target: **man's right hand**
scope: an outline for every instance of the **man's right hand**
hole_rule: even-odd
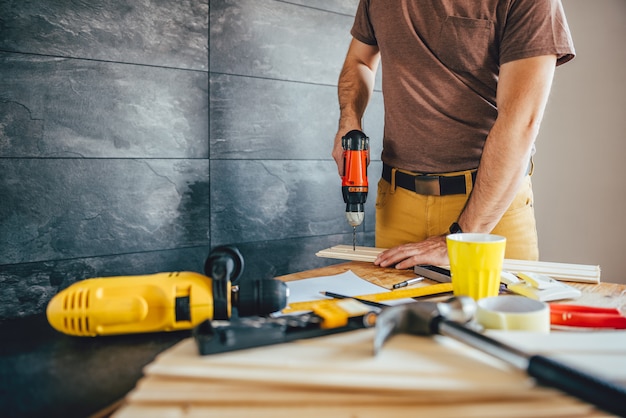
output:
[[[332,156],[336,163],[338,168],[338,172],[340,177],[344,176],[343,169],[343,154],[342,137],[353,130],[357,130],[362,131],[361,127],[354,127],[356,128],[342,129],[337,133],[335,137],[334,144],[332,152]],[[367,154],[367,160],[368,166],[370,161],[370,150],[368,147]]]
[[[337,133],[335,137],[334,144],[332,152],[332,156],[336,163],[338,168],[338,173],[341,178],[344,175],[343,170],[343,154],[342,139],[344,130],[343,129]]]

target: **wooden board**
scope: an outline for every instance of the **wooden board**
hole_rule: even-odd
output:
[[[149,375],[259,382],[311,388],[335,388],[384,392],[443,392],[454,393],[467,392],[477,396],[487,393],[491,396],[512,393],[517,394],[529,388],[531,384],[526,376],[500,363],[494,364],[492,358],[446,338],[431,338],[399,335],[391,339],[377,357],[373,355],[373,328],[331,336],[235,352],[199,357],[195,343],[190,339],[170,350],[144,371]]]
[[[544,274],[559,280],[583,283],[600,283],[600,267],[596,265],[572,264],[551,262],[520,260],[505,259],[503,266],[505,270],[513,272],[523,271]],[[380,253],[386,249],[382,248],[362,247],[357,246],[354,250],[352,246],[344,245],[339,245],[317,252],[316,256],[320,257],[354,261],[373,262]]]
[[[322,401],[315,404],[305,401],[298,405],[269,404],[252,406],[241,401],[238,405],[218,405],[198,403],[155,404],[151,403],[129,403],[115,414],[114,418],[228,418],[321,418],[379,418],[383,417],[404,418],[426,417],[431,418],[503,418],[596,418],[609,416],[570,399],[556,398],[539,401],[495,402],[487,403],[459,402],[410,405],[393,403],[378,405],[346,403],[342,405],[327,405]],[[241,399],[245,398],[246,394],[255,391],[257,387],[239,387]],[[211,388],[218,388],[220,384],[215,384]],[[285,397],[289,394],[280,393]]]
[[[421,416],[436,417],[576,417],[607,416],[588,405],[552,389],[535,386],[525,374],[480,352],[441,335],[434,338],[398,335],[389,340],[377,357],[372,354],[373,329],[369,329],[315,339],[210,356],[199,356],[193,339],[185,340],[162,354],[145,369],[146,376],[125,399],[125,404],[114,416],[118,418],[144,416],[157,417],[202,416],[239,417],[344,417],[373,418],[382,415],[397,417]]]

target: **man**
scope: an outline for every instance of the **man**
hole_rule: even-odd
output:
[[[555,67],[574,58],[574,48],[560,0],[361,0],[351,32],[353,36],[339,80],[340,121],[332,154],[342,175],[341,136],[353,129],[361,129],[361,120],[372,93],[378,64],[382,61],[382,87],[385,109],[385,125],[382,157],[384,174],[378,185],[376,221],[376,247],[390,248],[379,255],[374,264],[404,269],[419,264],[447,265],[448,261],[445,235],[457,232],[478,232],[504,235],[507,239],[507,258],[538,259],[538,250],[531,181],[534,144],[548,99]]]

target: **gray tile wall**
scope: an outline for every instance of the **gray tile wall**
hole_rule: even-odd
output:
[[[41,313],[57,291],[82,278],[182,270],[200,271],[211,247],[226,244],[238,245],[246,260],[245,277],[271,277],[337,262],[316,258],[314,252],[333,245],[351,242],[351,228],[345,223],[339,180],[330,152],[337,121],[336,82],[350,38],[349,31],[358,0],[293,1],[257,0],[168,0],[150,3],[124,0],[86,2],[5,0],[0,3],[0,319]],[[380,168],[380,138],[382,134],[382,97],[377,90],[364,123],[373,142],[370,181],[374,190]],[[373,245],[375,192],[370,192],[364,225],[359,228],[359,244]]]

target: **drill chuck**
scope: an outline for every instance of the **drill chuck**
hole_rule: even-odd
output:
[[[362,206],[361,205],[361,210],[355,210],[351,211],[349,210],[346,211],[346,218],[350,226],[355,227],[360,226],[364,219],[364,214]]]
[[[276,280],[261,279],[242,283],[238,291],[233,293],[233,306],[237,307],[240,316],[252,316],[259,315],[264,316],[279,311],[287,306],[288,290],[286,283]]]

